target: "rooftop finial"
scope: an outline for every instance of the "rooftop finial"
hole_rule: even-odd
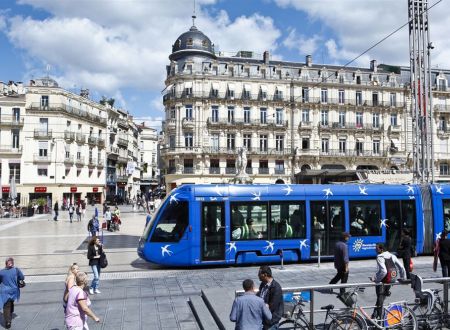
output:
[[[193,2],[193,13],[192,18],[193,26],[195,26],[196,12],[196,4],[195,0]]]

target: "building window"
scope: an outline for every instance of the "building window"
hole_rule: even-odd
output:
[[[302,150],[309,150],[310,148],[310,139],[308,138],[302,138]]]
[[[380,140],[373,140],[373,151],[374,155],[379,155],[380,153]]]
[[[358,76],[356,78],[356,84],[359,84],[357,85],[361,84],[361,78],[362,77]]]
[[[343,84],[344,82],[344,76],[345,75],[341,74],[339,76],[339,83]]]
[[[279,108],[277,108],[276,111],[276,124],[278,125],[282,125],[283,123],[283,109]]]
[[[363,127],[363,113],[361,112],[356,112],[356,127],[361,128]]]
[[[227,149],[230,150],[234,150],[235,148],[235,134],[227,134]]]
[[[44,177],[48,176],[48,169],[46,168],[38,168],[37,171],[38,176],[46,176]]]
[[[15,181],[16,183],[20,183],[20,163],[9,163],[9,183],[13,177],[14,175]]]
[[[396,107],[396,93],[390,93],[390,106],[392,107]]]
[[[438,129],[442,131],[446,131],[446,121],[445,117],[441,116],[439,119],[439,122]]]
[[[41,98],[41,107],[44,108],[48,108],[49,104],[49,96],[45,95],[42,95]]]
[[[345,153],[346,151],[346,139],[339,139],[339,152],[341,153]]]
[[[321,125],[324,126],[328,126],[328,110],[321,110]]]
[[[218,88],[216,88],[213,86],[211,90],[211,96],[215,98],[217,98],[219,96],[219,92]]]
[[[279,151],[283,151],[284,147],[284,135],[276,135],[276,150]]]
[[[303,109],[302,112],[302,122],[305,123],[309,123],[310,121],[310,113],[309,109]]]
[[[275,160],[275,174],[284,174],[285,172],[284,164],[284,160]]]
[[[183,90],[185,91],[185,95],[188,96],[192,95],[193,94],[192,89],[192,87],[187,87]]]
[[[339,127],[345,127],[346,123],[346,112],[344,111],[339,111]]]
[[[192,148],[193,146],[193,133],[185,133],[185,147],[188,148]]]
[[[339,90],[338,94],[339,100],[338,99],[339,103],[340,104],[344,104],[345,102],[345,91],[343,90]]]
[[[268,147],[268,136],[266,135],[260,135],[260,151],[265,152],[267,151]]]
[[[228,98],[233,99],[234,97],[234,90],[229,88],[228,87],[227,94]]]
[[[220,174],[220,160],[218,159],[211,159],[210,162],[210,173],[213,174]]]
[[[20,119],[20,108],[13,108],[12,110],[13,116],[13,120],[15,123],[19,123]]]
[[[48,134],[48,118],[40,118],[39,121],[39,131],[43,134]]]
[[[194,170],[193,159],[184,159],[184,173],[188,173],[189,174],[194,173]]]
[[[329,151],[329,139],[327,138],[323,138],[321,141],[321,145],[322,149],[321,149],[323,153],[328,153]]]
[[[169,148],[173,150],[174,148],[175,150],[175,135],[170,135],[169,138]]]
[[[234,123],[235,121],[235,108],[233,106],[229,106],[228,109],[228,123]]]
[[[356,105],[362,105],[362,92],[360,91],[356,91]]]
[[[189,120],[192,120],[193,118],[193,109],[192,105],[186,105],[185,108],[185,118]]]
[[[11,130],[12,136],[12,148],[17,149],[19,148],[19,130],[17,129],[13,129]]]
[[[188,38],[186,44],[188,46],[192,46],[193,44],[193,39],[192,38]]]
[[[391,125],[395,127],[399,126],[398,125],[398,117],[396,113],[392,113],[391,116]]]
[[[440,78],[437,80],[438,84],[438,90],[441,91],[446,91],[446,80],[442,78]]]
[[[219,107],[217,106],[212,106],[211,111],[213,112],[211,113],[212,117],[211,118],[212,122],[217,123],[219,120]]]
[[[449,175],[449,165],[446,163],[441,163],[439,169],[440,167],[440,175]]]
[[[327,103],[328,101],[328,90],[324,88],[322,88],[321,91],[321,102],[323,103]]]
[[[305,102],[309,102],[309,89],[310,88],[304,87],[302,89],[302,101]]]
[[[282,100],[283,98],[283,92],[277,88],[276,87],[275,94],[275,100]]]
[[[174,119],[176,118],[176,114],[175,107],[172,107],[170,110],[170,119]]]
[[[362,154],[364,150],[363,146],[363,142],[361,141],[356,141],[356,144],[355,144],[357,155],[361,155]]]
[[[267,122],[267,108],[260,108],[260,120],[261,124],[266,124]]]
[[[261,98],[262,100],[266,100],[267,96],[267,92],[265,87],[261,87],[260,92]]]
[[[244,107],[244,123],[250,123],[250,107]]]
[[[217,152],[219,151],[219,134],[212,134],[211,137],[211,143],[212,151]]]
[[[380,126],[380,117],[379,113],[373,113],[372,116],[372,124],[374,128],[379,128]]]
[[[39,146],[38,144],[39,150],[39,157],[47,157],[48,155],[48,141],[39,141]]]
[[[243,145],[247,150],[251,150],[251,134],[243,134]]]
[[[379,102],[378,101],[378,92],[373,92],[372,95],[372,105],[374,106],[378,106]]]

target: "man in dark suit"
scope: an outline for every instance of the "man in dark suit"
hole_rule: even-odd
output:
[[[272,274],[271,268],[268,266],[261,266],[258,273],[258,276],[261,282],[259,289],[258,297],[261,297],[268,306],[272,314],[272,319],[264,324],[264,330],[278,330],[278,324],[283,314],[284,310],[284,305],[283,298],[282,289],[279,283],[273,279]]]

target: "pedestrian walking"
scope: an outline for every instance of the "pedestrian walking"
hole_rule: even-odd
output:
[[[66,309],[69,295],[69,291],[75,284],[76,286],[76,275],[79,271],[79,267],[77,263],[73,263],[69,268],[68,273],[65,280],[65,289],[63,297],[63,302],[64,312]]]
[[[103,253],[103,247],[100,240],[97,236],[93,236],[90,241],[88,245],[87,257],[89,260],[89,266],[91,267],[94,277],[92,281],[89,289],[89,293],[92,294],[96,293],[97,294],[101,293],[98,288],[99,288],[99,284],[101,268],[100,265],[100,258]]]
[[[342,234],[341,240],[335,244],[334,257],[334,266],[338,273],[331,280],[328,284],[336,284],[340,280],[342,284],[347,283],[349,274],[349,264],[348,245],[348,241],[351,235],[347,231]],[[340,293],[341,295],[345,293],[345,288],[341,288]]]
[[[59,209],[59,205],[57,200],[54,205],[54,221],[58,221]]]
[[[398,256],[402,258],[404,268],[405,268],[406,275],[407,279],[410,279],[410,271],[411,271],[410,267],[412,254],[411,255],[412,250],[412,246],[410,234],[409,230],[405,227],[402,231],[402,235],[399,246],[398,252]]]
[[[69,206],[68,210],[69,214],[70,223],[74,222],[73,221],[73,217],[75,209],[74,208],[73,204],[71,203]]]
[[[18,302],[20,298],[20,290],[19,283],[24,283],[24,275],[22,271],[18,268],[14,267],[14,259],[10,257],[5,260],[5,268],[0,271],[0,302],[3,307],[3,315],[5,328],[10,330],[12,322],[12,318],[14,311],[14,303],[17,299]]]
[[[75,277],[76,285],[72,286],[69,290],[67,306],[65,310],[65,324],[68,330],[76,330],[89,329],[87,322],[87,316],[91,317],[96,323],[100,322],[100,320],[93,312],[90,308],[91,302],[88,295],[84,290],[87,287],[88,277],[85,272],[78,272]]]
[[[376,295],[377,297],[376,306],[372,315],[373,319],[382,317],[382,311],[385,297],[390,296],[391,283],[394,283],[398,279],[399,281],[406,279],[406,273],[404,268],[395,255],[385,250],[385,247],[383,243],[376,243],[377,260],[376,258],[377,266],[377,273],[369,279],[372,281],[381,285],[376,285]]]
[[[273,279],[272,274],[271,268],[268,266],[261,266],[258,273],[259,280],[261,281],[258,296],[261,297],[268,306],[272,316],[271,320],[264,322],[264,330],[278,330],[278,324],[284,312],[284,305],[282,293],[282,289],[279,283]]]
[[[240,296],[234,300],[230,316],[230,320],[236,323],[235,330],[262,330],[263,322],[265,321],[269,322],[272,318],[272,314],[262,298],[255,295],[254,281],[250,279],[243,280],[244,295]]]
[[[87,227],[88,230],[92,237],[97,236],[98,233],[99,235],[99,223],[98,218],[94,215],[89,221]]]
[[[439,259],[441,265],[442,271],[442,277],[448,277],[450,273],[450,240],[448,237],[448,233],[445,229],[441,234],[441,237],[436,243],[434,258],[433,270],[436,271],[437,269],[437,259]]]
[[[83,220],[85,220],[86,208],[86,201],[83,200],[81,203],[82,215]]]
[[[107,226],[107,230],[110,231],[111,229],[111,223],[112,215],[109,207],[108,206],[105,212],[104,216]]]
[[[77,221],[80,222],[81,222],[81,217],[82,213],[81,206],[79,203],[76,208]]]

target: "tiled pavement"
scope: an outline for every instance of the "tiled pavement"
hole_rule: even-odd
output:
[[[92,297],[92,308],[103,321],[99,324],[89,323],[91,329],[199,329],[194,316],[187,303],[189,296],[199,295],[202,289],[215,288],[228,292],[240,289],[242,281],[248,277],[257,281],[257,267],[237,267],[186,269],[163,269],[148,264],[138,258],[135,249],[130,247],[132,240],[141,234],[146,215],[123,212],[123,225],[121,232],[105,235],[105,246],[108,252],[109,266],[101,277],[100,289],[102,293]],[[86,222],[70,224],[63,215],[61,222],[48,221],[46,216],[39,218],[16,220],[0,220],[0,260],[9,255],[14,255],[18,266],[22,268],[27,276],[27,286],[22,291],[22,300],[15,306],[18,317],[13,320],[13,329],[64,329],[64,318],[61,301],[64,287],[63,281],[69,264],[75,261],[81,265],[82,270],[88,271],[86,253],[81,247],[85,238]],[[335,274],[332,263],[323,263],[319,269],[316,264],[287,265],[283,271],[274,265],[274,277],[287,287],[325,284]],[[351,261],[350,283],[364,281],[375,271],[375,262],[371,260]],[[417,271],[424,277],[437,276],[431,269],[431,257],[415,258]],[[396,296],[411,295],[411,289],[403,286]],[[223,301],[222,306],[227,311],[231,306],[231,302]],[[215,299],[222,300],[219,293]],[[374,297],[369,293],[368,298]]]

